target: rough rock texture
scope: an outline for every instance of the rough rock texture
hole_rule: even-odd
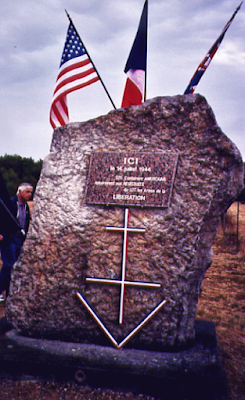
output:
[[[206,100],[200,95],[153,98],[138,107],[117,110],[85,123],[73,123],[54,131],[51,151],[44,163],[34,200],[33,221],[20,257],[14,268],[10,293],[7,303],[7,319],[24,335],[106,345],[111,343],[76,296],[76,292],[81,292],[118,343],[122,340],[165,298],[167,303],[128,344],[140,348],[161,348],[167,346],[184,345],[195,336],[194,325],[199,292],[205,272],[212,262],[212,245],[218,226],[220,217],[238,195],[243,185],[243,165],[240,153],[232,142],[222,133]],[[93,150],[153,152],[171,152],[180,154],[169,207],[162,209],[130,207],[129,222],[130,226],[146,228],[146,233],[128,236],[127,280],[162,283],[160,289],[125,288],[124,324],[118,325],[119,299],[119,287],[85,282],[87,276],[116,279],[121,277],[122,247],[122,234],[105,230],[107,225],[123,226],[124,212],[122,207],[86,205],[84,200],[90,157]]]

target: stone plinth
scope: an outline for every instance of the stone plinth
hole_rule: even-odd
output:
[[[163,308],[128,342],[128,346],[152,350],[185,345],[195,337],[194,325],[199,292],[205,272],[212,262],[212,246],[221,216],[238,195],[243,185],[243,165],[240,153],[235,146],[220,130],[211,109],[204,98],[199,95],[154,98],[137,107],[117,110],[85,123],[73,123],[54,131],[50,154],[45,160],[34,200],[33,220],[21,255],[13,270],[10,294],[7,304],[7,318],[19,332],[27,336],[50,338],[101,345],[111,345],[110,341],[77,296],[77,292],[81,293],[117,343],[121,342],[163,300],[167,301]],[[124,206],[87,204],[85,199],[91,154],[95,151],[138,153],[166,153],[178,156],[168,206],[161,208],[129,206],[129,227],[144,228],[145,232],[128,234],[126,277],[128,281],[160,283],[159,288],[126,287],[123,305],[123,323],[119,323],[120,285],[89,282],[86,277],[116,280],[121,280],[123,233],[107,230],[107,226],[124,226]]]
[[[170,400],[174,399],[203,400],[227,400],[227,385],[216,340],[215,328],[213,323],[198,320],[195,325],[196,332],[194,344],[189,348],[173,352],[159,352],[143,350],[129,349],[118,350],[108,347],[91,344],[62,342],[55,340],[28,338],[20,335],[13,329],[0,338],[0,346],[1,360],[0,371],[10,374],[16,379],[22,374],[28,375],[30,379],[37,378],[67,381],[75,380],[80,384],[109,389],[137,392],[152,396],[158,399]],[[2,321],[0,319],[0,332]]]
[[[146,394],[158,399],[170,400],[174,399],[203,400],[227,400],[227,385],[216,340],[215,326],[211,323],[198,320],[195,325],[196,332],[194,344],[184,350],[173,352],[160,352],[132,349],[125,349],[119,351],[110,347],[88,344],[64,342],[43,339],[27,338],[20,335],[14,330],[8,331],[0,341],[1,363],[0,370],[8,372],[15,377],[23,374],[45,378],[66,381],[74,380],[80,383],[95,387],[137,392]]]

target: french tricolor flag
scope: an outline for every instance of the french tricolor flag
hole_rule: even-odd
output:
[[[148,1],[146,0],[144,6],[141,17],[137,33],[131,50],[125,67],[124,71],[127,75],[127,79],[126,83],[121,107],[125,108],[129,107],[133,105],[137,105],[141,104],[144,99],[145,95],[145,81],[146,71],[147,49],[147,28],[148,6]]]

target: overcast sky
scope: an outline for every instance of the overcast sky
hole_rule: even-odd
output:
[[[0,11],[0,57],[1,107],[0,155],[17,154],[23,157],[31,157],[36,160],[43,159],[49,152],[53,131],[49,122],[49,110],[69,22],[64,9],[68,11],[116,106],[120,108],[126,77],[123,71],[135,36],[145,0],[1,0]],[[196,68],[217,38],[239,4],[241,0],[149,0],[148,29],[148,45],[147,98],[183,94]],[[245,160],[245,113],[244,109],[245,81],[245,5],[244,3],[227,32],[219,49],[196,89],[196,93],[202,94],[214,111],[218,124],[222,130],[237,146]],[[68,95],[68,104],[71,122],[84,121],[108,113],[112,106],[100,83],[97,83]]]

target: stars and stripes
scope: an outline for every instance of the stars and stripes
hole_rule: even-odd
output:
[[[129,107],[133,105],[137,105],[141,104],[144,98],[145,88],[146,65],[147,51],[147,24],[148,4],[146,0],[144,6],[142,13],[141,18],[136,36],[130,53],[125,67],[124,72],[127,74],[127,78],[124,92],[122,102],[122,107],[124,108]]]
[[[67,104],[67,94],[91,84],[99,80],[99,77],[93,66],[89,57],[72,23],[70,22],[68,29],[66,40],[62,56],[58,75],[52,101],[50,113],[50,123],[54,129],[59,126],[63,126],[69,122],[69,114]]]
[[[216,41],[208,52],[203,60],[198,67],[184,93],[185,94],[189,94],[194,92],[201,78],[208,67],[211,61],[218,49],[224,37],[236,14],[239,10],[242,4],[242,2],[237,8],[228,22],[223,29],[220,35]]]

